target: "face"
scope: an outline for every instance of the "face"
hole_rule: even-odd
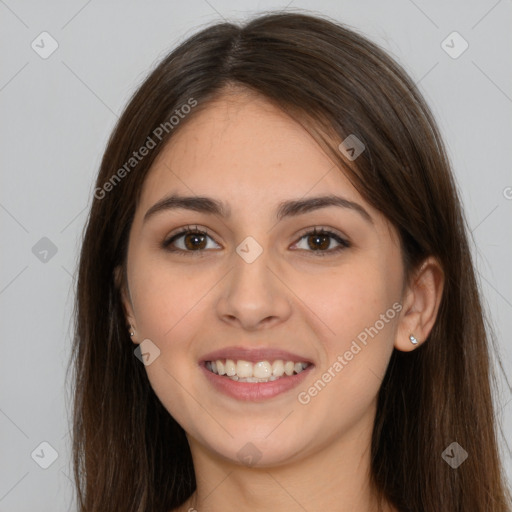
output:
[[[376,397],[394,346],[398,326],[403,277],[400,248],[396,231],[381,214],[366,203],[341,172],[300,125],[260,97],[241,95],[223,96],[200,112],[177,132],[155,162],[146,179],[130,233],[127,261],[127,289],[123,295],[129,323],[135,328],[134,343],[144,342],[152,361],[145,367],[152,387],[166,409],[186,431],[193,450],[198,448],[217,458],[238,462],[252,458],[253,465],[270,466],[290,462],[348,439],[352,432],[370,425],[374,417]],[[215,203],[198,203],[160,203],[171,196],[211,198]],[[339,204],[307,201],[324,195],[344,198]],[[306,201],[302,208],[284,203]],[[224,209],[212,213],[215,204]]]

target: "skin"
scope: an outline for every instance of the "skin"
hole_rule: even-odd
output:
[[[444,277],[435,259],[428,258],[409,284],[405,283],[397,231],[379,212],[372,208],[300,125],[259,96],[241,92],[224,95],[188,120],[176,133],[154,163],[146,179],[131,229],[127,258],[127,285],[122,286],[123,304],[137,344],[149,338],[161,353],[146,369],[150,383],[161,402],[187,433],[196,473],[197,490],[178,511],[211,512],[293,510],[355,512],[378,511],[375,494],[369,483],[371,434],[375,416],[377,395],[394,347],[405,352],[419,347],[431,331],[439,306]],[[197,364],[206,353],[232,345],[276,347],[306,356],[315,366],[306,380],[293,390],[261,402],[243,402],[219,393],[210,385]],[[324,388],[306,404],[299,403],[297,393],[308,390],[366,328],[374,325],[397,302],[403,308],[382,328]],[[276,222],[275,209],[280,201],[334,193],[362,205],[374,220],[370,223],[353,210],[331,206]],[[206,195],[223,201],[233,210],[230,218],[182,209],[160,212],[143,223],[145,211],[171,192],[186,195]],[[189,225],[208,230],[200,258],[188,245],[188,254],[168,252],[159,245],[172,234]],[[302,237],[306,228],[316,227],[335,231],[352,244],[348,248],[322,256],[311,248],[315,237]],[[261,255],[249,265],[234,249],[249,235],[264,249]],[[254,466],[244,465],[236,454],[251,441],[262,455]],[[327,238],[325,252],[340,245],[335,239]],[[186,250],[184,236],[174,242],[174,246]],[[416,346],[410,343],[411,332],[420,341]],[[382,510],[397,510],[386,503]]]

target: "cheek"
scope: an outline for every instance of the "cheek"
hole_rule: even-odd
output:
[[[361,260],[356,264],[351,264],[323,276],[310,277],[306,280],[302,279],[302,285],[296,286],[297,295],[307,298],[305,302],[310,309],[318,318],[323,326],[321,332],[330,352],[343,350],[345,345],[350,345],[350,341],[370,327],[390,308],[397,297],[397,283],[393,283],[389,271],[369,261]],[[379,330],[389,334],[389,321],[385,326],[381,326],[379,321]]]
[[[159,354],[152,363],[145,367],[151,386],[166,409],[187,431],[195,432],[195,418],[202,418],[207,423],[204,410],[195,398],[201,395],[196,386],[197,364],[195,340],[203,328],[208,298],[205,294],[215,283],[213,278],[210,284],[206,276],[191,276],[185,272],[170,272],[168,266],[160,264],[149,264],[137,275],[133,274],[133,297],[136,314],[138,330],[141,339],[150,339],[158,348]],[[216,425],[212,424],[210,428],[215,429]]]
[[[320,340],[325,352],[318,370],[300,389],[304,394],[297,401],[320,414],[332,414],[342,421],[351,421],[349,416],[354,420],[367,409],[376,396],[392,353],[400,304],[394,302],[397,297],[397,284],[391,283],[389,274],[382,266],[362,263],[360,266],[352,265],[330,277],[328,289],[318,282],[308,290],[308,305],[322,321],[323,327]]]
[[[184,339],[175,334],[191,323],[198,322],[198,318],[194,319],[201,303],[205,299],[205,295],[214,285],[216,281],[213,277],[209,280],[208,273],[194,273],[193,266],[184,266],[179,269],[173,268],[161,260],[153,261],[138,266],[139,272],[133,275],[133,297],[139,331],[147,338],[158,340],[164,345],[171,340]]]

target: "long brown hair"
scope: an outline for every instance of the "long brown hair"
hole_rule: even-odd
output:
[[[146,512],[167,511],[181,505],[196,489],[193,465],[185,433],[156,397],[130,339],[113,269],[124,266],[129,231],[144,180],[155,158],[173,134],[227,87],[238,87],[261,94],[304,125],[343,171],[367,202],[384,214],[399,231],[407,279],[428,255],[436,257],[446,276],[438,317],[429,337],[418,349],[406,353],[394,350],[380,389],[372,441],[371,480],[382,497],[400,509],[418,512],[510,512],[510,498],[500,461],[492,389],[495,379],[490,360],[490,340],[468,242],[467,226],[444,146],[428,105],[406,72],[378,46],[345,25],[317,15],[277,12],[256,17],[239,26],[231,23],[212,24],[183,42],[159,63],[129,101],[110,138],[101,164],[80,254],[75,309],[75,335],[72,357],[74,371],[73,462],[79,512]],[[351,133],[364,143],[366,149],[352,163],[337,147]],[[441,453],[454,441],[468,453],[468,459],[455,469],[444,461]],[[149,149],[144,157],[133,161],[133,152],[144,146]]]

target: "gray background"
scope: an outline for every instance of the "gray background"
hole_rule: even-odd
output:
[[[2,54],[0,73],[1,162],[0,217],[2,237],[2,262],[0,269],[1,344],[0,383],[0,511],[72,511],[69,416],[65,370],[69,358],[74,277],[82,228],[91,202],[94,178],[108,137],[129,96],[155,64],[179,42],[215,20],[237,21],[256,11],[285,8],[286,3],[267,1],[190,0],[186,2],[28,1],[0,0],[0,35]],[[322,13],[348,24],[384,47],[411,74],[433,111],[444,136],[473,237],[473,251],[486,305],[497,336],[502,362],[495,367],[499,379],[498,416],[503,420],[500,443],[508,478],[512,482],[512,351],[509,342],[512,325],[512,260],[511,215],[512,211],[511,134],[512,92],[511,41],[512,2],[491,0],[446,2],[421,0],[365,1],[297,1],[288,2],[289,10],[305,9]],[[59,43],[56,51],[44,60],[31,46],[45,30]],[[455,30],[470,44],[465,52],[453,59],[462,48],[460,40],[442,42]],[[46,470],[38,464],[50,461],[51,449],[41,443],[48,442],[59,455]],[[49,241],[39,241],[46,236],[58,251],[45,253]]]

